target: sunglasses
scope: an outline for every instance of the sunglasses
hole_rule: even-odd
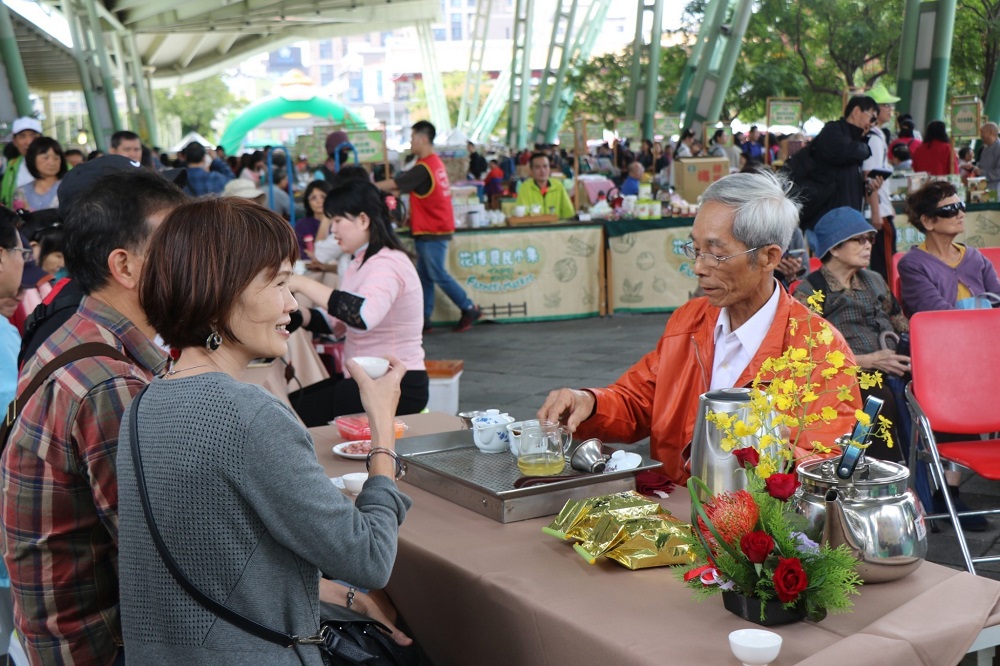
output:
[[[946,205],[939,208],[934,211],[933,216],[940,218],[952,218],[957,216],[966,210],[966,205],[963,201]]]

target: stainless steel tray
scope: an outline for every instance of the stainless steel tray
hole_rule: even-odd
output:
[[[462,430],[432,435],[404,438],[396,442],[397,451],[407,460],[408,470],[404,481],[501,523],[513,522],[559,513],[567,500],[619,492],[635,488],[635,472],[660,467],[661,463],[644,456],[642,464],[637,468],[619,472],[588,474],[573,470],[568,464],[561,475],[564,480],[523,488],[514,488],[514,482],[522,476],[512,455],[508,452],[490,454],[479,451],[473,444],[471,430]]]

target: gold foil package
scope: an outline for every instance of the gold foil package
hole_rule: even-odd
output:
[[[693,559],[689,544],[684,537],[690,535],[690,525],[668,516],[659,516],[658,525],[647,525],[632,533],[617,546],[604,554],[606,558],[613,560],[632,570],[660,566],[688,563]],[[629,523],[640,523],[642,520],[636,520]],[[630,529],[627,523],[625,528],[626,532]]]
[[[543,528],[543,532],[562,539],[574,539],[578,541],[584,541],[590,538],[592,530],[606,515],[621,521],[657,515],[661,510],[659,503],[644,497],[633,490],[580,500],[569,500],[551,524]]]

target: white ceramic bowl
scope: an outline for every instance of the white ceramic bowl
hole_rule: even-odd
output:
[[[361,491],[364,484],[370,475],[366,472],[359,472],[355,473],[349,473],[342,476],[345,488],[352,494],[357,495]]]
[[[765,666],[778,657],[782,643],[782,637],[774,632],[760,629],[743,629],[734,631],[729,634],[730,647],[735,657],[743,662],[744,666]]]
[[[353,357],[352,360],[359,364],[369,377],[376,379],[381,377],[387,373],[389,366],[389,362],[387,359],[378,357]]]

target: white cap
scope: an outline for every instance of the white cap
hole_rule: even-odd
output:
[[[261,196],[264,193],[251,182],[244,178],[235,178],[226,183],[223,194],[223,196],[228,196],[251,199]]]
[[[18,134],[23,131],[30,130],[34,131],[39,134],[43,134],[42,125],[37,119],[30,117],[20,117],[14,121],[12,129],[12,136]]]

